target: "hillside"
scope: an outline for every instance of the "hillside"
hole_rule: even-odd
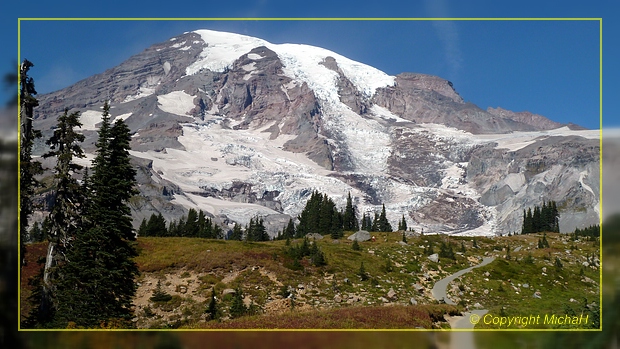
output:
[[[537,249],[537,242],[543,235],[537,234],[489,238],[453,237],[442,235],[407,236],[407,243],[402,243],[402,233],[376,233],[376,241],[360,242],[361,251],[354,251],[350,240],[332,240],[328,237],[314,241],[325,256],[328,265],[319,267],[313,266],[306,256],[297,267],[288,253],[285,241],[249,242],[214,240],[195,238],[139,238],[137,243],[140,253],[136,260],[141,270],[135,304],[135,325],[140,328],[449,328],[462,312],[484,307],[490,314],[510,316],[581,313],[586,298],[588,306],[599,303],[598,241],[572,240],[570,235],[546,234],[550,247]],[[438,280],[459,270],[479,263],[483,256],[492,256],[496,259],[489,265],[475,269],[448,285],[448,295],[457,305],[441,304],[431,296],[431,289]],[[254,313],[231,319],[230,310],[234,296],[234,290],[242,290],[243,301]],[[440,253],[442,242],[452,247],[455,259],[440,257],[436,264],[425,254],[432,245],[435,253]],[[35,272],[30,268],[22,274],[22,317],[29,304],[26,300],[30,288],[24,281]],[[210,320],[206,313],[213,289],[217,294],[218,320]],[[172,296],[166,303],[150,301],[159,280],[164,291]],[[29,245],[29,256],[33,261],[44,252],[35,245]],[[362,281],[358,273],[363,262],[369,279]],[[291,246],[301,245],[302,239],[291,241]],[[480,323],[476,328],[498,328]],[[555,266],[556,256],[561,261],[562,269]],[[552,328],[559,326],[546,325],[537,327]],[[510,248],[507,259],[506,247]]]

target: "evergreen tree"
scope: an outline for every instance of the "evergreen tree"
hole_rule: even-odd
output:
[[[32,199],[35,189],[41,185],[34,177],[44,172],[40,163],[32,160],[32,148],[36,139],[41,137],[41,132],[32,128],[33,114],[33,110],[38,104],[37,99],[33,96],[37,94],[34,85],[34,80],[28,76],[28,71],[34,65],[26,59],[20,66],[20,74],[19,78],[20,86],[20,100],[21,104],[20,109],[21,134],[20,145],[20,194],[19,213],[20,245],[21,265],[25,264],[25,256],[26,252],[25,243],[27,240],[27,229],[29,217],[35,208]]]
[[[56,157],[56,165],[53,170],[54,174],[55,195],[54,202],[49,215],[50,219],[49,242],[43,280],[42,304],[40,308],[47,315],[42,315],[41,318],[50,318],[57,306],[57,280],[59,276],[59,270],[66,260],[66,255],[82,224],[82,205],[84,201],[83,193],[78,182],[74,177],[83,167],[73,162],[73,158],[83,158],[84,154],[79,144],[84,140],[84,135],[76,132],[75,128],[82,125],[79,121],[79,114],[76,112],[69,114],[66,108],[64,114],[58,118],[57,127],[54,131],[52,137],[45,143],[50,146],[50,151],[44,154],[43,158]]]
[[[358,222],[356,210],[352,203],[352,199],[349,191],[345,211],[343,217],[343,231],[359,231],[359,222]]]
[[[294,223],[292,218],[290,218],[288,223],[283,233],[283,238],[286,239],[294,238],[294,237],[296,234]]]
[[[523,233],[525,234],[529,234],[534,232],[534,225],[532,213],[531,208],[528,208],[527,212],[524,219]]]
[[[164,291],[161,282],[161,280],[158,280],[155,290],[154,290],[152,295],[149,299],[153,302],[167,302],[172,299],[172,296],[168,293]]]
[[[542,246],[547,248],[551,247],[550,246],[546,237],[546,233],[543,234],[542,242]]]
[[[375,211],[374,218],[372,221],[371,228],[370,226],[370,231],[375,232],[379,231],[379,214],[376,212]]]
[[[138,236],[148,236],[147,233],[147,222],[146,218],[142,218],[144,219],[142,220],[138,230]]]
[[[157,214],[153,213],[146,224],[145,230],[146,236],[153,236],[162,237],[167,235],[166,221],[161,213]]]
[[[243,236],[243,233],[240,225],[236,223],[235,222],[232,232],[229,237],[230,240],[242,240]]]
[[[377,231],[384,232],[391,232],[393,231],[392,227],[387,219],[385,210],[385,206],[383,203],[381,213],[379,217],[379,220],[377,228],[380,229]]]
[[[404,215],[403,214],[402,219],[399,223],[398,228],[398,230],[401,230],[406,231],[407,229],[407,225],[406,220]]]
[[[362,261],[361,263],[360,268],[358,272],[359,278],[360,276],[361,281],[365,281],[369,278],[367,273],[364,267],[364,263]]]
[[[231,318],[237,318],[243,316],[248,312],[248,308],[245,305],[243,301],[243,296],[241,288],[237,287],[235,294],[234,292],[232,303],[229,310],[229,315],[230,313]]]
[[[327,261],[325,257],[323,252],[319,249],[316,242],[315,241],[312,245],[310,253],[310,260],[312,264],[318,267],[327,265]]]
[[[368,231],[370,228],[368,224],[367,225],[368,219],[368,218],[365,212],[364,211],[362,219],[362,223],[361,230]]]
[[[561,271],[563,267],[563,265],[559,257],[557,257],[556,256],[554,265],[557,271]]]
[[[43,232],[38,222],[35,222],[32,227],[29,234],[30,235],[30,239],[28,239],[32,242],[40,242],[44,240]]]
[[[552,223],[553,227],[552,231],[558,233],[560,232],[559,227],[559,217],[560,217],[558,209],[555,201],[551,201],[551,211],[550,220],[552,220]]]
[[[256,218],[251,218],[249,224],[246,229],[246,241],[269,241],[269,237],[267,233],[265,228],[263,219],[258,217],[254,217]]]
[[[310,199],[308,200],[304,209],[298,218],[299,222],[297,229],[296,237],[302,237],[310,233],[319,233],[318,225],[317,222],[319,222],[319,213],[321,206],[322,199],[322,195],[318,191],[314,191],[311,195]]]
[[[199,233],[198,214],[198,213],[194,208],[190,208],[188,212],[187,217],[184,234],[181,236],[192,237],[197,237]]]
[[[338,238],[337,233],[332,230],[333,224],[332,222],[334,218],[335,203],[325,194],[324,194],[320,205],[319,212],[318,229],[320,234],[335,234],[336,236],[332,238]]]
[[[207,308],[206,313],[209,314],[209,319],[213,320],[217,319],[217,315],[218,311],[215,294],[215,290],[216,289],[212,288],[211,297],[209,304]]]
[[[352,246],[352,249],[356,251],[360,251],[361,249],[361,248],[357,239],[354,239]]]
[[[541,218],[541,213],[540,208],[539,206],[535,206],[533,214],[533,231],[535,232],[539,232],[543,231],[543,226]]]
[[[197,223],[197,232],[196,236],[204,238],[207,234],[206,233],[207,229],[207,225],[208,223],[210,227],[210,220],[208,220],[205,214],[201,209],[198,214]]]
[[[67,254],[68,261],[63,269],[62,290],[59,294],[59,305],[56,322],[60,327],[70,321],[78,326],[89,327],[98,327],[103,322],[118,322],[130,328],[133,315],[131,302],[136,290],[135,279],[138,274],[138,269],[133,259],[137,254],[133,243],[135,236],[131,220],[131,212],[127,202],[137,192],[135,188],[135,172],[129,161],[130,131],[121,119],[109,128],[109,105],[105,102],[97,149],[97,155],[93,163],[93,172],[90,191],[91,202],[86,217],[85,228],[76,239],[73,247]]]

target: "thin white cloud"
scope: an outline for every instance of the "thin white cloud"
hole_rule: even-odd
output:
[[[56,91],[69,86],[81,79],[78,73],[74,69],[63,64],[59,64],[54,66],[43,76],[35,80],[37,92],[40,94]]]
[[[454,21],[449,21],[439,20],[433,22],[433,25],[439,38],[442,43],[445,56],[445,62],[452,76],[455,77],[460,70],[463,60],[461,51],[459,45],[459,34],[457,26]],[[430,17],[437,18],[449,18],[448,3],[444,0],[427,0],[425,3],[427,11]]]

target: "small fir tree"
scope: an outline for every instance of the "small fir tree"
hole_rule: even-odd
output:
[[[218,307],[216,301],[215,293],[215,289],[213,288],[212,287],[211,297],[210,301],[206,310],[206,312],[211,320],[214,320],[218,318]]]
[[[362,261],[360,267],[360,268],[358,272],[359,278],[360,276],[361,281],[365,281],[369,279],[369,277],[364,267],[364,263]]]
[[[152,295],[149,299],[153,302],[167,302],[171,300],[172,296],[168,293],[164,291],[161,282],[161,280],[158,280],[155,290],[154,290]]]

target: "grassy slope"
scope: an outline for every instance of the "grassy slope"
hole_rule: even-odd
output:
[[[437,323],[436,308],[407,305],[412,297],[420,304],[433,304],[429,292],[434,282],[453,272],[472,265],[468,258],[494,255],[498,258],[488,266],[475,269],[453,283],[451,297],[464,298],[459,309],[479,302],[493,314],[500,314],[501,307],[506,315],[522,315],[551,313],[563,314],[567,306],[578,309],[585,297],[598,303],[598,284],[583,283],[579,275],[581,262],[585,257],[597,253],[598,247],[591,242],[575,242],[577,249],[568,254],[572,242],[564,243],[568,236],[548,234],[551,249],[535,249],[538,236],[520,236],[493,238],[477,238],[478,249],[472,248],[472,238],[449,237],[458,252],[462,241],[467,251],[453,260],[442,258],[439,263],[432,263],[422,253],[423,247],[433,240],[435,253],[439,251],[439,242],[448,238],[441,236],[425,236],[408,239],[408,245],[400,246],[401,233],[378,233],[376,242],[361,242],[362,251],[353,251],[349,240],[334,243],[328,238],[316,242],[325,255],[329,265],[318,268],[311,265],[308,260],[302,261],[303,270],[291,270],[292,260],[286,255],[284,241],[254,243],[188,238],[140,238],[137,243],[140,254],[136,259],[142,273],[138,281],[143,284],[148,280],[163,279],[174,289],[173,274],[188,286],[198,286],[186,294],[176,293],[170,302],[163,304],[149,302],[150,317],[143,308],[136,309],[140,327],[155,328],[382,328],[448,327],[447,323]],[[281,292],[288,286],[295,290],[295,309],[282,312],[244,317],[221,322],[205,321],[204,314],[212,288],[216,291],[221,316],[226,318],[232,296],[221,297],[221,291],[227,288],[241,287],[248,300],[262,309],[272,301],[282,299]],[[30,291],[25,279],[32,274],[22,273],[22,315],[29,306],[24,297]],[[507,245],[523,248],[518,252],[511,252],[511,260],[506,260],[501,248]],[[371,279],[362,282],[357,274],[362,262]],[[507,279],[515,285],[529,283],[531,287],[516,294]],[[382,306],[390,288],[396,292],[396,298],[388,302],[392,307]],[[585,268],[585,276],[598,281],[598,270]],[[557,272],[553,266],[556,255],[562,259],[565,268]],[[415,283],[422,284],[427,290],[421,294],[411,287]],[[535,262],[529,265],[522,260],[530,252]],[[541,291],[542,300],[531,297],[536,288]],[[38,244],[30,246],[32,251],[44,250]],[[442,312],[455,312],[455,307],[441,308]],[[543,266],[547,268],[547,277],[540,273]],[[459,297],[459,284],[466,292]],[[341,303],[334,300],[335,296],[342,298]],[[388,272],[388,259],[393,270]],[[568,302],[571,297],[580,303]],[[504,292],[497,291],[501,283]],[[298,285],[305,285],[303,290],[298,289]],[[477,328],[486,327],[480,323]]]

